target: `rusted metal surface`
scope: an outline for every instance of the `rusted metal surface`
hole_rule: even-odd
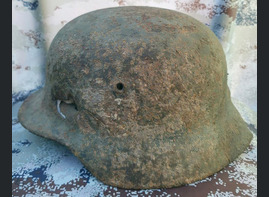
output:
[[[30,131],[40,136],[55,140],[67,146],[80,160],[91,173],[106,184],[124,188],[140,189],[147,188],[167,188],[180,186],[205,178],[222,169],[246,149],[252,137],[245,123],[231,102],[229,90],[227,84],[227,71],[225,57],[221,46],[217,38],[205,25],[186,15],[174,11],[156,8],[142,7],[122,7],[95,11],[83,15],[73,20],[64,26],[56,36],[51,45],[48,56],[47,73],[47,79],[45,87],[28,97],[20,109],[19,118],[22,125]],[[66,116],[65,120],[57,111],[56,100],[66,102],[61,104],[61,112]]]
[[[63,196],[61,197],[70,196],[83,197],[87,196],[91,197],[102,196],[110,197],[114,196],[118,197],[131,196],[143,197],[148,196],[169,196],[173,197],[184,196],[200,197],[207,196],[249,196],[253,197],[257,196],[257,140],[255,135],[248,149],[233,162],[219,172],[198,182],[183,186],[169,189],[127,190],[105,185],[98,181],[77,159],[72,153],[62,146],[50,140],[36,136],[24,129],[18,122],[13,125],[12,142],[12,196]]]

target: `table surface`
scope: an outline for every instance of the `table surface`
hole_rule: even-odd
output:
[[[233,162],[219,172],[203,180],[182,187],[167,189],[141,190],[127,190],[105,185],[94,177],[68,149],[54,141],[39,137],[31,133],[22,127],[17,118],[17,112],[22,102],[13,105],[12,124],[12,196],[73,196],[77,197],[98,196],[128,196],[132,197],[149,196],[178,196],[183,197],[188,196],[192,197],[215,196],[257,196],[257,139],[255,129],[252,128],[253,138],[250,145],[247,150],[243,153]]]

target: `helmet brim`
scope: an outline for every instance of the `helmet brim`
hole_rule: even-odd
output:
[[[150,133],[121,136],[104,137],[98,133],[86,133],[80,132],[79,127],[75,127],[69,121],[62,118],[56,110],[56,105],[55,101],[45,99],[46,92],[44,88],[34,93],[27,98],[22,105],[19,111],[19,120],[22,125],[34,134],[57,141],[66,146],[74,153],[91,173],[106,184],[128,189],[170,188],[179,186],[203,179],[217,172],[234,160],[247,148],[252,138],[252,134],[229,98],[226,99],[225,110],[220,112],[218,118],[210,125],[205,125],[192,131],[169,133],[161,136]],[[54,109],[50,105],[55,105]]]
[[[49,100],[49,97],[46,97],[47,92],[44,87],[33,93],[27,97],[21,106],[18,113],[18,118],[20,123],[27,129],[31,132],[39,136],[58,141],[60,143],[64,145],[69,146],[69,139],[74,133],[78,137],[77,129],[75,129],[73,125],[67,120],[63,119],[59,113],[57,113],[56,102],[57,101]]]

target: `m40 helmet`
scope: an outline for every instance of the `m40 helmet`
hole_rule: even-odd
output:
[[[227,84],[227,67],[224,53],[221,45],[212,31],[202,23],[185,14],[165,9],[146,7],[117,7],[90,12],[80,16],[65,25],[54,38],[48,52],[46,74],[47,79],[44,87],[31,95],[25,100],[19,111],[19,119],[22,125],[30,131],[40,136],[55,140],[68,147],[80,160],[91,173],[106,184],[126,188],[138,189],[151,188],[168,188],[190,183],[204,178],[222,169],[244,151],[253,137],[232,102]]]

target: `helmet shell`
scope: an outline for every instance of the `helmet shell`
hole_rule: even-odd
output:
[[[222,169],[244,151],[253,137],[231,101],[227,80],[227,67],[224,53],[220,43],[212,31],[203,24],[191,17],[175,11],[158,8],[130,6],[98,10],[84,14],[67,23],[56,35],[48,52],[46,73],[47,79],[45,87],[28,97],[20,109],[19,118],[23,126],[35,134],[58,141],[68,147],[81,161],[90,172],[100,180],[107,184],[124,188],[140,189],[151,188],[170,188],[200,180]],[[57,112],[56,100],[62,101],[61,112],[66,116],[66,120]]]

